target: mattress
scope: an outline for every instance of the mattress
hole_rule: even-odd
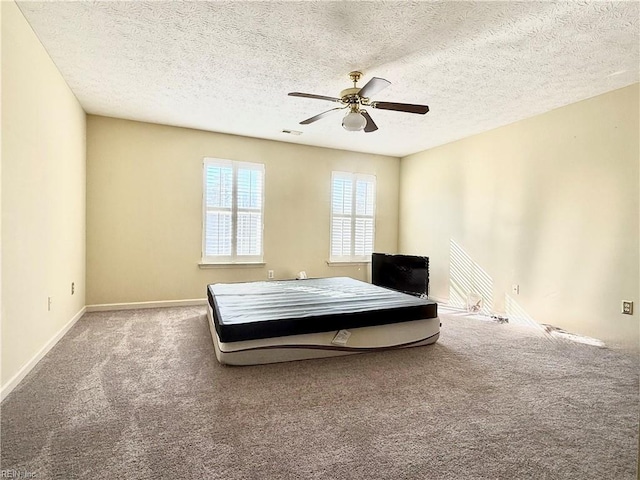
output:
[[[437,318],[437,304],[430,300],[409,295],[345,277],[209,285],[207,291],[212,320],[219,342],[229,343],[317,333],[398,323]]]

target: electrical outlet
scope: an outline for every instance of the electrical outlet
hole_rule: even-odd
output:
[[[268,279],[274,279],[274,270],[268,270]]]
[[[512,294],[517,295],[519,294],[519,285],[517,284],[513,284],[512,287]]]
[[[632,315],[633,313],[633,302],[631,301],[624,301],[623,299],[622,304],[622,313],[625,314]]]
[[[48,311],[51,311],[52,305],[52,301],[53,297],[49,296],[48,299]]]
[[[73,281],[71,284],[71,295],[74,295],[75,291],[75,284]]]

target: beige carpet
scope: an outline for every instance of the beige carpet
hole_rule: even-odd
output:
[[[253,367],[223,367],[216,362],[203,307],[140,310],[86,314],[1,405],[1,469],[36,473],[38,479],[270,479],[636,479],[639,395],[638,354],[552,340],[527,328],[443,315],[442,337],[436,345],[405,350]]]

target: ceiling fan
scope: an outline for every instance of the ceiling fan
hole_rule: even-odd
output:
[[[303,125],[312,123],[338,110],[349,109],[342,122],[343,129],[350,131],[359,131],[372,132],[379,129],[366,110],[361,107],[369,107],[378,109],[398,111],[425,115],[429,110],[429,106],[423,105],[390,102],[370,101],[371,97],[390,85],[391,82],[379,77],[374,77],[361,88],[356,85],[363,74],[358,71],[349,72],[349,76],[353,82],[353,87],[345,89],[340,93],[340,97],[334,97],[296,92],[292,92],[287,95],[292,96],[325,100],[340,103],[342,106],[331,109],[299,122]]]

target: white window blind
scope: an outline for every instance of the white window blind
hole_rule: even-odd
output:
[[[376,181],[375,176],[342,172],[332,172],[331,206],[331,230],[330,261],[336,262],[363,261],[369,261],[373,250],[375,234],[375,199]]]
[[[260,164],[208,158],[204,158],[203,236],[202,259],[203,263],[263,262],[263,241],[264,165]]]

